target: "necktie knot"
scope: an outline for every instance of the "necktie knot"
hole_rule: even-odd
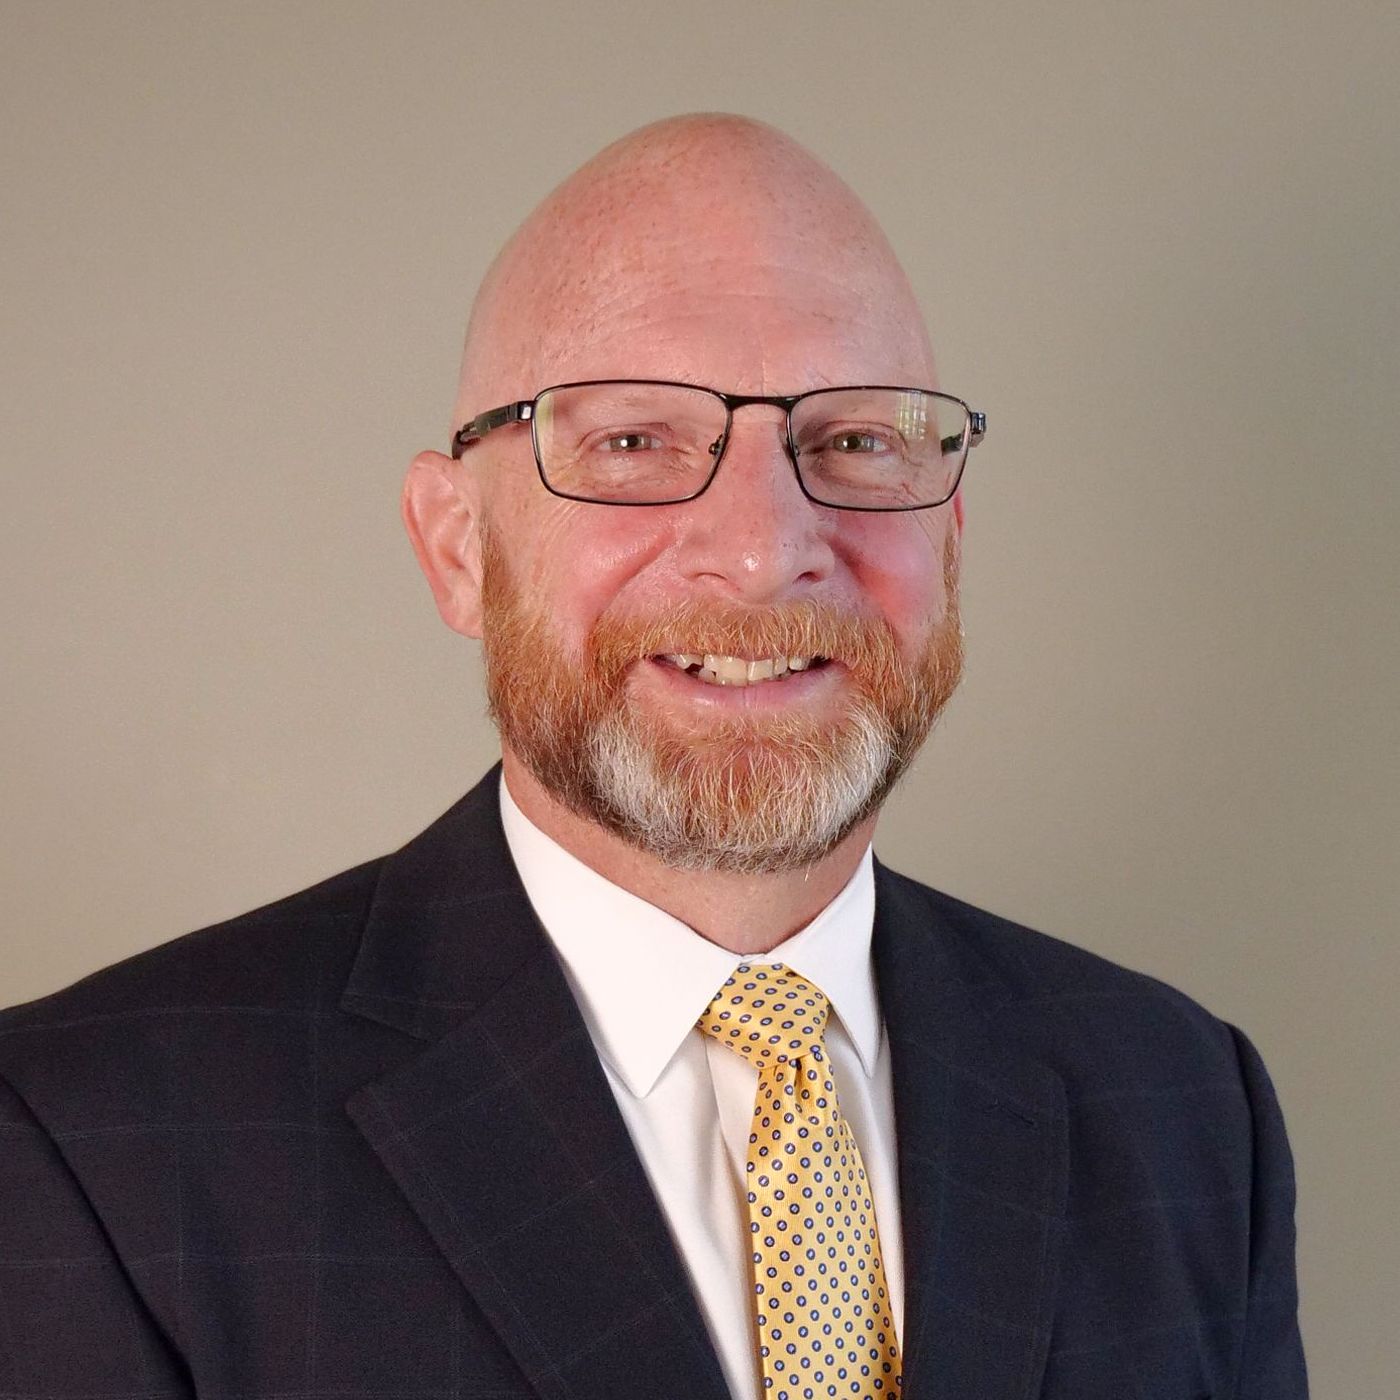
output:
[[[809,1055],[818,1062],[824,1058],[823,1030],[831,1007],[825,993],[783,963],[753,965],[741,962],[715,995],[696,1024],[704,1031],[760,1068]]]

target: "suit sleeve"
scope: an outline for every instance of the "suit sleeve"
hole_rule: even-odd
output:
[[[1296,1194],[1294,1168],[1282,1115],[1270,1078],[1258,1053],[1243,1032],[1230,1025],[1252,1114],[1253,1154],[1248,1301],[1237,1400],[1308,1400],[1308,1383],[1297,1313],[1295,1200]]]
[[[110,1400],[190,1400],[195,1394],[187,1367],[146,1308],[91,1205],[54,1142],[16,1091],[0,1078],[0,1394],[15,1400],[56,1400],[99,1395]]]

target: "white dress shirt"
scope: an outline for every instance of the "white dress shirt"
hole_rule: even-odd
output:
[[[555,948],[631,1137],[686,1268],[734,1400],[759,1400],[762,1395],[748,1247],[745,1165],[758,1079],[757,1068],[700,1030],[695,1023],[738,963],[786,963],[825,992],[833,1010],[823,1032],[839,1100],[859,1146],[872,1192],[895,1333],[903,1338],[903,1266],[890,1060],[871,957],[874,898],[873,864],[869,848],[850,881],[813,921],[765,954],[742,957],[704,938],[682,922],[607,880],[548,837],[521,812],[501,779],[500,804],[506,840],[533,908]]]

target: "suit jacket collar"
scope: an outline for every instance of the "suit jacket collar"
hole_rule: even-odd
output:
[[[341,1008],[394,1027],[426,1044],[400,1067],[354,1094],[346,1108],[535,1388],[548,1400],[728,1400],[727,1388],[686,1273],[549,940],[535,919],[504,842],[497,803],[498,767],[434,824],[385,862]],[[1036,1393],[1044,1366],[1058,1272],[1066,1176],[1065,1090],[1054,1071],[1001,1045],[990,1028],[997,976],[921,888],[877,864],[874,956],[892,1058],[906,1274],[904,1400],[1021,1400]]]

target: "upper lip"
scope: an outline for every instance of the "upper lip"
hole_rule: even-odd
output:
[[[755,661],[797,657],[808,661],[831,659],[820,653],[803,653],[796,650],[776,649],[759,653],[733,651],[711,648],[677,648],[652,654],[664,658],[690,657],[697,661],[703,661],[705,657],[710,656]]]

